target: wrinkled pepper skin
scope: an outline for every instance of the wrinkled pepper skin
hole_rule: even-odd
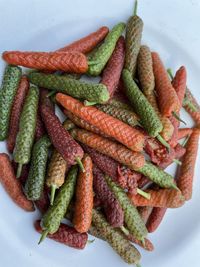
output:
[[[55,199],[53,206],[52,205],[44,215],[42,219],[41,224],[43,232],[45,232],[45,235],[49,234],[53,234],[57,232],[59,228],[61,221],[64,217],[65,215],[70,202],[73,196],[76,184],[76,179],[78,170],[76,166],[73,166],[69,172],[66,180],[62,187],[60,189]]]
[[[69,95],[73,97],[87,100],[92,102],[101,103],[107,102],[109,98],[109,94],[108,90],[105,85],[101,84],[90,83],[69,78],[64,76],[60,76],[52,74],[36,73],[30,73],[28,77],[31,82],[36,85],[42,87]]]
[[[27,76],[22,76],[22,77],[19,84],[15,97],[13,101],[10,118],[9,129],[7,140],[7,147],[9,152],[12,153],[14,149],[16,140],[16,138],[19,128],[20,116],[23,106],[25,99],[29,89],[29,83],[27,78],[25,77]]]
[[[88,69],[88,74],[93,76],[97,76],[101,73],[112,54],[115,48],[117,42],[119,38],[123,32],[125,28],[125,24],[124,23],[120,23],[116,25],[112,28],[112,29],[108,34],[105,39],[102,45],[99,46],[94,53],[93,53],[89,56],[89,60],[98,63],[90,65]]]
[[[64,128],[59,119],[52,110],[48,107],[44,105],[43,104],[40,108],[43,121],[45,124],[46,129],[50,139],[52,143],[56,149],[62,156],[68,164],[69,165],[75,165],[77,162],[78,157],[81,161],[84,153],[81,147],[74,140],[65,128]]]
[[[126,239],[122,233],[121,233],[116,229],[112,228],[101,213],[93,209],[93,224],[99,232],[101,237],[110,244],[110,245],[116,252],[126,263],[131,264],[138,264],[140,260],[141,256],[138,250]]]
[[[53,234],[48,234],[48,236],[47,237],[53,240],[63,244],[70,247],[77,249],[84,249],[87,243],[88,237],[87,233],[78,233],[74,228],[62,223],[61,223],[59,228],[57,232]],[[40,221],[39,220],[34,223],[34,226],[37,232],[42,233],[42,229],[40,225]]]
[[[9,129],[9,124],[12,106],[17,90],[21,77],[22,72],[20,68],[14,66],[8,65],[5,70],[5,71],[1,88],[0,93],[0,141],[4,141],[7,137]]]
[[[137,86],[132,77],[131,73],[127,70],[125,70],[127,69],[123,70],[123,79],[126,89],[126,94],[131,102],[133,106],[141,121],[141,123],[150,136],[155,137],[161,132],[163,127],[161,122],[158,116],[155,111],[146,98]]]
[[[135,76],[136,71],[137,59],[140,48],[142,35],[143,27],[143,22],[141,18],[139,16],[135,15],[129,18],[126,29],[126,51],[125,64],[125,68],[129,70],[133,77]]]
[[[94,191],[99,198],[100,198],[107,220],[111,226],[115,227],[119,227],[123,226],[124,220],[124,213],[121,207],[119,202],[116,198],[113,193],[109,188],[104,178],[104,175],[98,167],[94,166],[93,171],[94,177],[94,181],[93,188],[94,186]]]
[[[135,206],[132,204],[124,191],[112,181],[110,177],[106,176],[105,175],[105,179],[110,189],[111,189],[115,196],[118,200],[124,212],[124,219],[130,233],[134,235],[137,240],[143,241],[144,239],[147,235],[147,230],[144,223],[141,218]]]
[[[40,139],[34,144],[31,159],[31,165],[29,173],[28,178],[25,185],[25,193],[28,199],[34,201],[39,200],[41,196],[44,189],[45,176],[46,172],[46,168],[48,156],[48,148],[49,148],[51,144],[49,139],[46,135]]]
[[[92,161],[89,155],[84,155],[84,157],[82,161],[83,167],[84,165],[85,172],[80,172],[77,179],[76,192],[76,197],[74,210],[73,223],[74,227],[79,233],[83,233],[88,231],[91,225],[92,220],[93,198],[93,174],[92,170],[93,166]]]
[[[32,202],[26,199],[26,197],[23,192],[22,186],[20,182],[16,177],[14,173],[14,171],[8,155],[4,153],[0,153],[0,171],[1,169],[0,176],[0,182],[10,197],[18,206],[26,211],[31,212],[35,210]]]
[[[30,52],[12,51],[4,52],[2,56],[4,60],[8,63],[13,65],[17,65],[25,67],[39,70],[58,71],[58,70],[67,72],[72,73],[86,73],[88,69],[88,64],[86,56],[84,54],[77,52],[70,51],[68,52]]]
[[[14,151],[14,161],[20,164],[26,164],[30,161],[32,145],[33,145],[34,138],[36,126],[37,113],[39,97],[39,91],[37,87],[35,87],[31,86],[30,88],[23,107],[22,113],[20,117],[19,131],[17,135],[15,148]]]

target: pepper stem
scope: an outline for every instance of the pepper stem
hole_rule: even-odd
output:
[[[168,68],[167,71],[169,75],[169,76],[171,79],[172,81],[174,77],[173,75],[172,70],[171,68],[170,68]]]
[[[174,184],[170,187],[173,189],[180,191],[180,189]]]
[[[161,138],[163,137],[159,134],[157,136],[158,141],[169,150],[167,151],[170,152],[170,145],[163,139],[165,138]]]
[[[19,178],[21,175],[23,164],[20,164],[19,162],[17,170],[16,178]]]
[[[120,227],[120,228],[123,233],[127,236],[129,235],[129,233],[128,229],[127,229],[123,226]]]
[[[86,172],[85,171],[84,167],[79,157],[76,158],[77,163],[79,166],[82,172]]]
[[[189,136],[183,141],[182,145],[184,148],[187,143],[189,139]]]
[[[45,241],[44,240],[47,236],[49,232],[47,231],[49,230],[44,230],[42,233],[40,240],[39,239],[38,246],[41,242]]]
[[[51,185],[51,193],[50,204],[53,205],[55,196],[55,194],[57,187],[56,185]]]
[[[139,1],[135,0],[134,7],[133,16],[136,16],[137,14],[138,2]]]
[[[149,200],[151,199],[151,195],[148,193],[147,193],[144,191],[138,188],[137,189],[137,193],[145,198]]]
[[[57,91],[56,90],[52,90],[52,91],[48,93],[46,97],[50,97],[54,95],[54,93],[55,95]]]
[[[87,100],[85,100],[84,103],[85,106],[92,106],[97,104],[97,102],[92,102],[91,100],[91,102]]]
[[[172,114],[177,120],[185,124],[186,126],[186,122],[182,120],[178,114],[174,111],[173,110]]]
[[[173,159],[173,162],[181,166],[182,164],[182,162],[177,159]]]

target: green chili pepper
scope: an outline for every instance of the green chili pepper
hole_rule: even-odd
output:
[[[94,62],[98,62],[98,63],[90,65],[88,69],[88,74],[93,76],[97,76],[101,73],[109,59],[113,52],[115,48],[117,41],[123,32],[125,28],[125,24],[121,22],[113,27],[113,29],[109,32],[104,41],[102,45],[101,45],[96,49],[94,53],[91,53],[90,57],[89,55],[89,60]]]
[[[64,217],[74,193],[75,189],[76,181],[78,170],[77,166],[73,166],[69,172],[67,178],[65,182],[60,189],[55,199],[53,206],[50,206],[50,207],[42,219],[42,227],[43,231],[39,243],[41,243],[45,238],[48,234],[52,234],[56,232],[59,228],[61,221]]]
[[[124,216],[125,222],[131,234],[133,234],[137,239],[142,241],[143,242],[145,237],[147,236],[147,232],[148,233],[144,223],[137,210],[130,201],[126,194],[121,187],[120,187],[114,182],[113,182],[111,178],[107,176],[105,176],[105,179],[110,189],[111,189],[115,196],[118,200],[124,212]]]
[[[10,115],[12,106],[15,95],[21,78],[22,73],[21,68],[9,65],[8,65],[5,70],[4,76],[3,78],[2,87],[0,91],[0,141],[1,141],[5,140],[8,134]]]
[[[157,167],[151,163],[147,161],[146,162],[143,167],[138,170],[138,172],[139,172],[146,176],[151,180],[157,184],[161,187],[166,188],[173,188],[178,190],[178,189],[175,184],[174,181],[173,177],[161,169]]]
[[[59,76],[54,74],[34,73],[30,73],[28,77],[31,82],[36,85],[40,87],[42,87],[59,92],[70,95],[71,96],[77,98],[85,99],[91,102],[102,103],[108,101],[109,97],[109,93],[105,85],[101,84],[90,83],[86,83],[86,82],[73,79],[63,76]]]
[[[20,117],[19,131],[16,139],[16,143],[14,151],[14,161],[18,163],[17,177],[19,177],[21,173],[22,166],[23,164],[27,164],[30,160],[31,155],[31,151],[34,139],[36,125],[37,113],[39,97],[39,91],[37,87],[35,87],[31,86],[25,101],[21,116]]]
[[[119,255],[124,261],[130,264],[138,264],[139,267],[139,263],[141,256],[139,252],[124,236],[118,229],[114,229],[114,228],[110,226],[104,217],[100,212],[93,209],[93,216],[92,221],[96,231],[100,236],[103,240],[107,241],[110,245]]]
[[[134,12],[133,16],[130,17],[126,28],[126,47],[125,64],[125,68],[129,70],[133,77],[135,76],[137,62],[137,58],[139,53],[141,42],[143,27],[143,22],[141,18],[136,15],[137,11],[137,1],[135,1],[135,5]]]
[[[31,165],[28,177],[26,181],[25,188],[25,193],[28,199],[34,201],[40,199],[42,193],[44,188],[45,175],[48,156],[48,149],[51,144],[50,139],[46,136],[45,136],[41,138],[34,144],[32,154],[31,161]]]

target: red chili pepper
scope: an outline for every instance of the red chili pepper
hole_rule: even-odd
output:
[[[150,216],[149,217],[148,221],[146,225],[148,232],[151,233],[155,231],[156,231],[156,230],[159,226],[167,210],[167,208],[161,208],[155,207],[152,212]]]

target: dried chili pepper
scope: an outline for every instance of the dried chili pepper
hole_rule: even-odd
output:
[[[0,100],[0,141],[2,141],[6,139],[8,134],[9,128],[9,124],[12,106],[21,77],[22,70],[18,67],[12,66],[10,65],[6,67],[3,78],[1,91]]]
[[[148,221],[146,225],[148,232],[151,233],[155,231],[156,231],[156,230],[159,226],[167,210],[167,208],[164,208],[154,207],[152,212],[150,216],[149,217]]]
[[[30,212],[35,211],[34,206],[32,202],[26,199],[25,195],[24,195],[20,181],[16,179],[13,168],[12,166],[8,155],[4,153],[1,153],[0,156],[0,167],[1,171],[0,176],[0,181],[2,185],[8,194],[17,205],[23,209]]]
[[[145,224],[146,224],[148,220],[153,208],[148,206],[141,206],[143,207],[139,207],[137,208],[140,215]]]

